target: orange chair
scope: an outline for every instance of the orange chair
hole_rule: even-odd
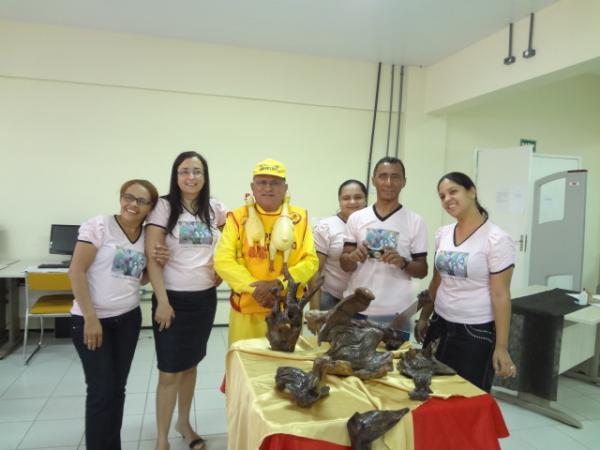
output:
[[[69,317],[74,297],[71,292],[71,286],[67,272],[26,272],[26,309],[23,350],[23,356],[26,365],[32,358],[41,348],[44,334],[44,317]],[[40,336],[38,344],[32,353],[27,357],[26,352],[29,322],[30,317],[39,317],[40,321]],[[36,298],[34,294],[40,295]]]

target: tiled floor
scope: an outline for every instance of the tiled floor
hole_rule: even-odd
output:
[[[55,339],[50,336],[45,347],[33,358],[28,366],[24,366],[20,350],[0,362],[0,450],[27,449],[43,449],[66,450],[85,449],[84,435],[84,418],[85,386],[82,367],[70,339]],[[128,382],[122,434],[123,450],[153,450],[156,436],[155,423],[155,396],[157,377],[152,332],[143,329],[137,348]],[[224,358],[226,350],[227,328],[215,327],[211,335],[208,354],[199,367],[192,421],[199,433],[207,438],[209,450],[225,450],[227,445],[224,395],[218,390],[224,373]],[[188,448],[182,438],[173,431],[170,440],[172,450],[183,450]]]
[[[69,339],[50,339],[46,347],[34,357],[29,366],[24,367],[20,352],[0,361],[0,450],[29,449],[57,449],[72,450],[85,448],[83,441],[85,387],[81,365]],[[561,376],[559,391],[559,404],[583,421],[584,429],[576,429],[521,408],[500,402],[501,409],[511,433],[511,437],[501,440],[502,450],[595,450],[600,449],[600,387]],[[122,436],[124,450],[153,450],[155,434],[154,404],[157,375],[154,358],[154,350],[151,332],[143,329],[129,379]],[[227,329],[216,327],[211,335],[207,357],[200,365],[195,400],[193,420],[199,433],[207,437],[209,450],[226,450],[226,423],[223,396],[218,389],[224,372],[224,358],[226,350]],[[173,431],[171,439],[171,450],[183,450],[187,448],[183,440]]]

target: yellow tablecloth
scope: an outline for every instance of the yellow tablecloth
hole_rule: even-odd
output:
[[[352,414],[377,409],[400,409],[406,407],[413,409],[419,406],[421,402],[410,400],[407,393],[413,389],[412,380],[400,375],[395,367],[398,360],[394,360],[394,371],[380,379],[364,381],[356,377],[342,377],[327,375],[324,382],[331,387],[329,396],[320,400],[309,408],[297,407],[288,394],[275,390],[275,374],[278,367],[291,366],[310,372],[315,358],[323,354],[328,348],[328,344],[317,347],[316,340],[300,337],[294,353],[276,352],[269,349],[269,344],[266,338],[237,341],[226,355],[226,401],[228,424],[228,449],[233,450],[258,450],[264,438],[272,434],[282,433],[327,441],[342,445],[351,445],[345,424]],[[413,449],[413,436],[412,415],[408,414],[381,439],[374,441],[373,450],[398,448]],[[458,376],[434,377],[432,384],[433,395],[444,398],[454,395],[469,397],[480,395],[485,393]]]

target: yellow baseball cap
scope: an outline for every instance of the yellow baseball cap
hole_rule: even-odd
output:
[[[257,163],[253,170],[253,176],[262,175],[267,175],[285,178],[286,174],[286,170],[285,166],[281,162],[271,159],[266,159],[258,163]]]

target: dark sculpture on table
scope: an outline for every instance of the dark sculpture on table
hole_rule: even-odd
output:
[[[357,450],[371,450],[373,441],[385,434],[390,429],[405,415],[409,412],[409,408],[405,408],[396,411],[390,410],[378,410],[370,411],[360,414],[357,412],[348,420],[347,427],[350,437],[352,449]]]
[[[303,320],[303,309],[320,286],[318,284],[315,289],[309,293],[305,293],[303,297],[298,300],[296,297],[299,286],[293,279],[286,268],[284,272],[288,285],[287,297],[283,298],[279,295],[280,289],[275,289],[273,293],[277,299],[274,304],[271,313],[266,317],[267,327],[267,337],[273,350],[289,352],[293,352],[301,331]]]
[[[293,397],[295,403],[302,407],[309,407],[321,398],[328,395],[330,390],[329,386],[321,385],[321,381],[327,370],[326,359],[320,357],[320,362],[314,361],[312,372],[306,372],[300,369],[292,367],[278,367],[275,382],[276,389],[289,392]]]
[[[452,375],[457,374],[453,369],[437,360],[434,356],[439,340],[430,342],[428,346],[423,349],[411,349],[400,355],[400,359],[398,363],[398,369],[400,373],[413,379],[416,388],[408,394],[412,400],[418,400],[423,401],[429,399],[431,380],[433,375]]]
[[[325,353],[330,359],[328,373],[347,376],[353,375],[363,379],[370,379],[385,376],[389,370],[393,370],[392,353],[388,352],[380,352],[375,350],[385,334],[381,329],[368,326],[368,324],[357,325],[353,318],[356,313],[365,310],[374,298],[370,290],[363,288],[357,288],[354,293],[343,299],[332,309],[321,314],[311,312],[307,313],[308,327],[318,335],[318,343],[330,342],[330,349]]]

